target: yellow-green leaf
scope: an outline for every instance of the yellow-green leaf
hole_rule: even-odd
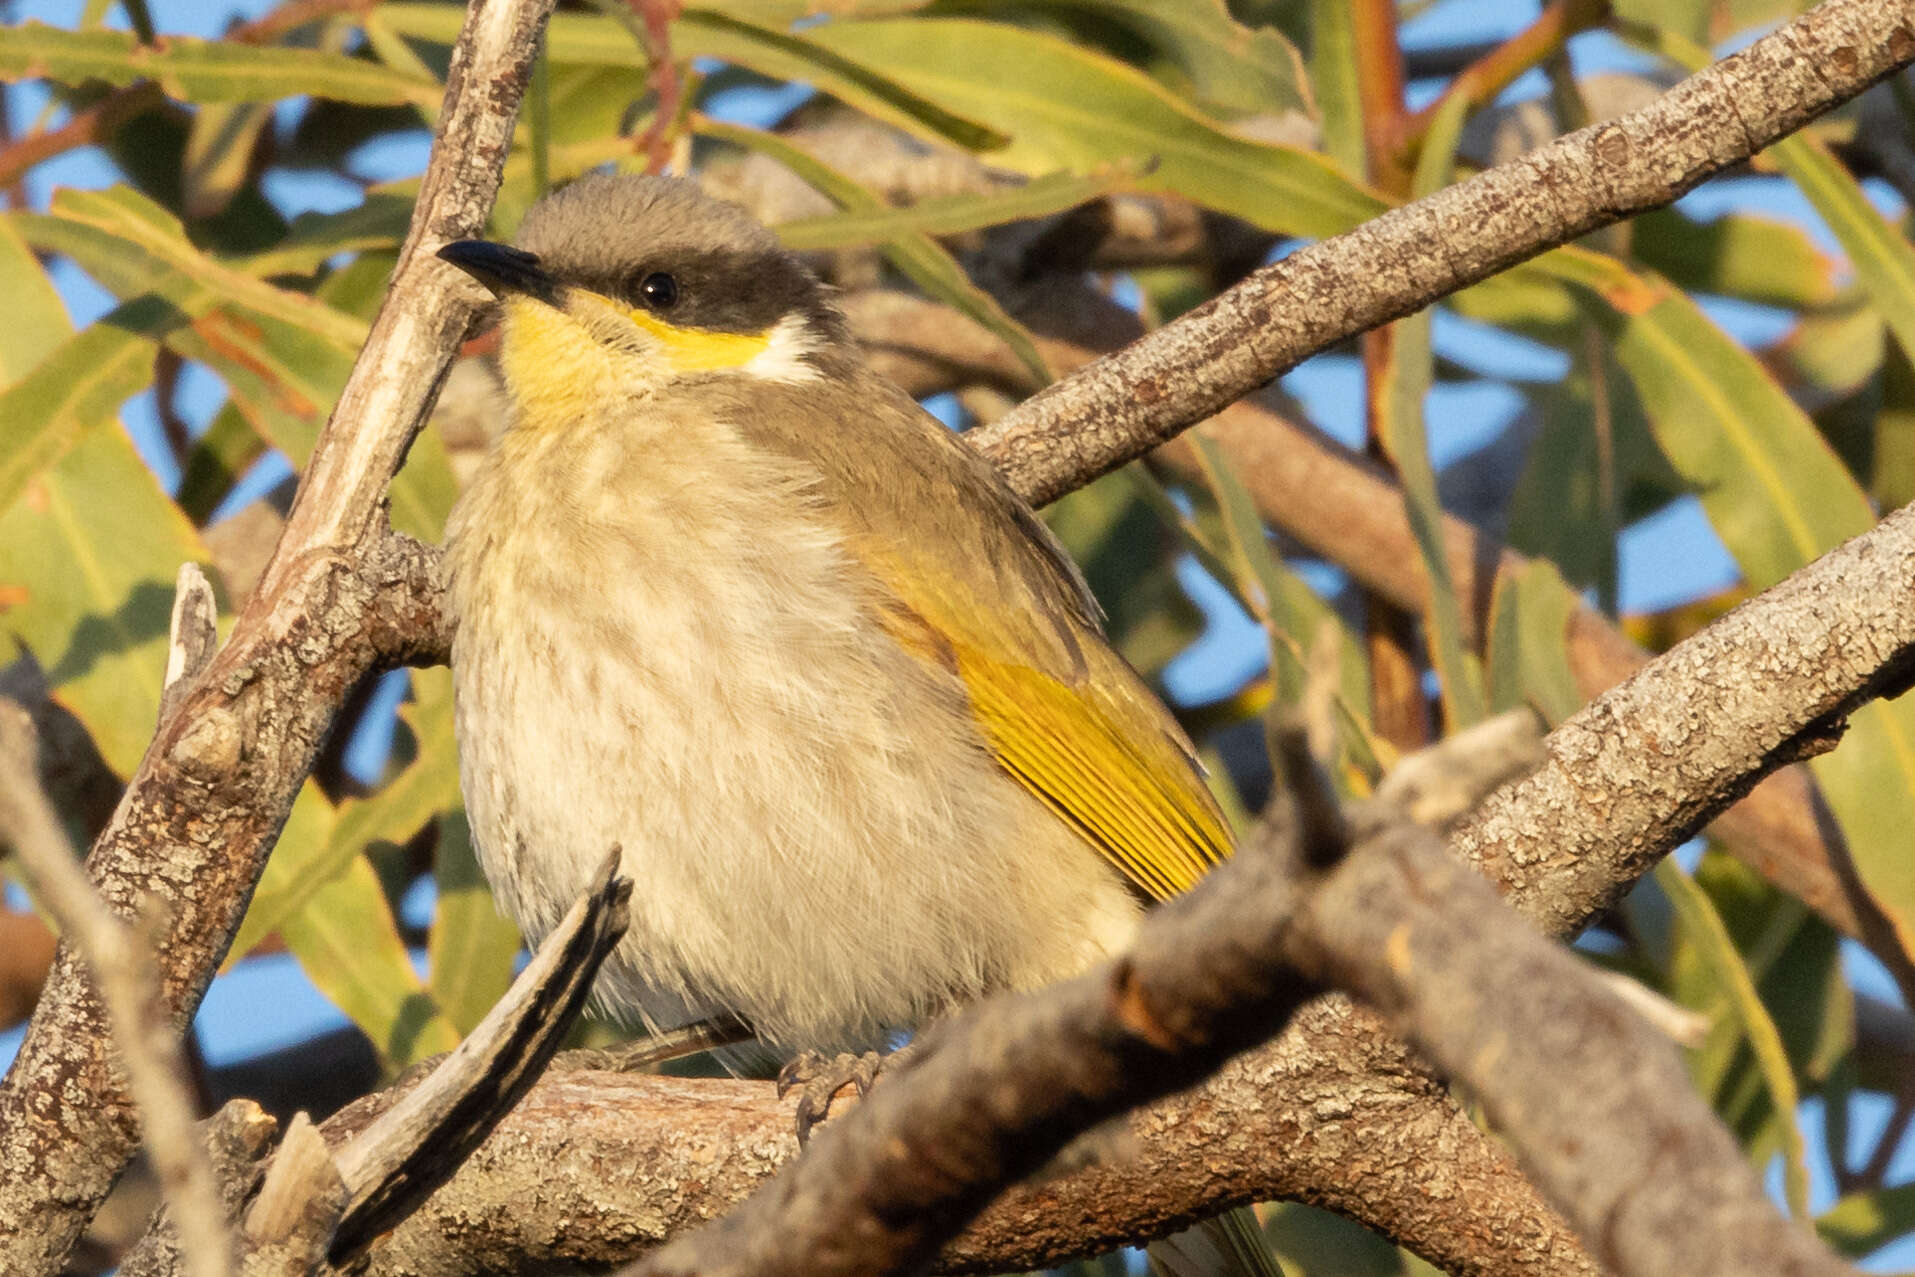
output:
[[[1220,0],[1035,0],[1037,7],[1050,7],[1069,13],[1088,12],[1127,29],[1161,53],[1188,77],[1195,96],[1209,106],[1236,116],[1273,114],[1287,111],[1308,112],[1310,101],[1301,58],[1295,47],[1279,31],[1267,26],[1251,27],[1238,22]]]
[[[47,471],[86,435],[102,424],[112,421],[123,403],[151,383],[158,344],[154,337],[178,322],[177,312],[156,298],[144,298],[118,307],[103,319],[66,340],[0,395],[0,510],[13,506],[33,479]]]
[[[1784,1148],[1783,1164],[1785,1191],[1791,1212],[1798,1218],[1808,1218],[1808,1182],[1802,1133],[1796,1117],[1800,1096],[1782,1038],[1759,995],[1756,984],[1708,895],[1672,860],[1665,858],[1654,869],[1655,880],[1674,906],[1681,927],[1714,978],[1714,984],[1740,1022],[1775,1107]]]
[[[744,67],[777,80],[803,81],[880,120],[972,149],[994,149],[1004,141],[999,132],[910,90],[877,64],[816,43],[817,27],[800,34],[781,33],[710,9],[684,9],[672,27],[673,54],[679,58],[710,58]],[[546,49],[555,69],[567,66],[645,66],[647,61],[633,34],[613,18],[579,14],[558,14],[548,23]],[[448,46],[458,36],[462,10],[435,4],[392,3],[379,6],[380,20],[399,34]]]
[[[454,811],[442,816],[434,865],[437,905],[429,941],[429,986],[436,1000],[461,1033],[470,1031],[508,989],[522,941],[517,927],[500,913],[478,866],[464,812]]]
[[[1425,402],[1433,380],[1434,360],[1431,345],[1432,312],[1426,308],[1392,325],[1389,354],[1378,396],[1382,441],[1396,465],[1403,489],[1406,513],[1430,582],[1430,599],[1424,615],[1429,632],[1429,648],[1452,731],[1473,725],[1487,717],[1482,670],[1466,641],[1461,613],[1449,568],[1442,513],[1424,420]],[[1415,174],[1414,195],[1423,197],[1448,184],[1459,134],[1468,104],[1463,94],[1452,94],[1443,101],[1427,135]]]
[[[1819,141],[1799,133],[1778,143],[1767,153],[1795,183],[1820,214],[1850,257],[1857,282],[1880,312],[1905,351],[1915,352],[1915,250],[1900,229],[1887,222],[1865,195],[1855,178]]]
[[[434,104],[442,94],[441,86],[432,80],[397,72],[374,61],[316,50],[204,40],[178,36],[159,36],[151,46],[141,44],[133,32],[107,29],[70,30],[32,21],[0,29],[0,80],[48,79],[76,86],[93,80],[121,86],[143,80],[155,80],[171,98],[197,103],[268,102],[304,95],[367,105]]]
[[[998,192],[935,197],[907,207],[849,211],[782,222],[772,228],[787,248],[800,253],[880,243],[916,233],[942,237],[1015,221],[1043,217],[1070,209],[1135,180],[1137,168],[1120,167],[1087,176],[1053,174]]]
[[[154,731],[164,670],[174,579],[182,561],[206,559],[193,528],[167,498],[118,425],[109,421],[86,433],[57,463],[33,475],[0,519],[0,614],[10,639],[25,645],[42,666],[55,695],[88,728],[108,765],[120,776],[131,775]]]
[[[11,385],[56,349],[72,332],[67,312],[44,268],[9,219],[0,218],[0,297],[6,297],[10,322],[0,329],[0,387]]]
[[[1524,704],[1534,705],[1553,726],[1580,709],[1582,697],[1567,656],[1568,624],[1580,601],[1551,562],[1537,561],[1516,572],[1499,573],[1495,586],[1489,647],[1492,712],[1502,712]]]
[[[304,908],[281,924],[280,933],[312,983],[369,1036],[388,1071],[396,1071],[431,1055],[451,1050],[459,1041],[459,1032],[441,1011],[414,971],[378,875],[362,854],[316,892]]]
[[[925,97],[1010,134],[1012,144],[991,156],[992,164],[1036,176],[1057,171],[1089,172],[1100,164],[1154,157],[1157,166],[1138,183],[1144,188],[1171,191],[1278,233],[1320,237],[1346,230],[1384,210],[1385,202],[1342,174],[1325,157],[1296,148],[1247,140],[1222,129],[1134,67],[1050,36],[1010,25],[958,19],[827,22],[810,33],[812,41],[870,65],[877,65]]]

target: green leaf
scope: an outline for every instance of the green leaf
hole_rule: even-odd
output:
[[[501,915],[478,865],[464,812],[448,812],[441,820],[434,864],[437,904],[429,945],[429,988],[445,1013],[462,1033],[469,1033],[508,989],[522,942],[517,926]]]
[[[1652,279],[1644,281],[1591,253],[1561,248],[1532,264],[1576,283],[1612,339],[1614,353],[1634,381],[1662,450],[1683,478],[1696,488],[1712,524],[1754,588],[1766,588],[1875,522],[1866,497],[1813,424],[1750,352],[1727,337],[1688,298]],[[1905,855],[1905,831],[1915,823],[1915,700],[1875,701],[1852,713],[1843,746],[1812,761],[1811,767],[1842,829],[1862,883],[1889,918],[1903,947],[1915,952],[1915,859]]]
[[[304,294],[283,290],[201,252],[186,236],[177,217],[128,186],[92,191],[67,188],[58,192],[47,216],[21,215],[17,219],[23,233],[37,248],[65,253],[116,294],[125,297],[156,290],[192,314],[205,313],[188,305],[205,295],[218,304],[303,328],[354,351],[364,342],[369,328],[362,320],[341,313]]]
[[[1665,858],[1655,866],[1654,878],[1673,904],[1682,929],[1710,970],[1719,989],[1739,1021],[1753,1051],[1779,1118],[1783,1142],[1785,1191],[1792,1215],[1808,1219],[1808,1181],[1803,1140],[1796,1116],[1800,1096],[1782,1040],[1757,991],[1755,982],[1709,897],[1673,861]]]
[[[1402,482],[1407,516],[1430,581],[1430,599],[1425,618],[1430,632],[1430,650],[1452,731],[1480,723],[1488,714],[1482,671],[1469,647],[1448,561],[1440,500],[1425,428],[1424,407],[1433,379],[1431,340],[1432,311],[1426,308],[1392,325],[1388,360],[1378,398],[1382,406],[1381,434]],[[1437,113],[1423,147],[1412,189],[1417,198],[1427,195],[1447,184],[1467,103],[1463,95],[1449,95]]]
[[[0,295],[7,299],[9,322],[0,328],[0,387],[10,386],[60,346],[61,342],[72,334],[72,327],[63,303],[46,272],[10,220],[0,217]]]
[[[457,1046],[460,1034],[430,996],[413,968],[377,872],[361,854],[315,893],[307,907],[285,921],[278,930],[314,985],[369,1036],[389,1072]]]
[[[1880,312],[1904,351],[1915,351],[1915,251],[1899,229],[1889,224],[1870,202],[1851,173],[1814,139],[1798,133],[1774,145],[1766,154],[1781,167],[1821,215],[1851,259],[1856,280]]]
[[[1753,355],[1721,331],[1689,298],[1653,277],[1636,276],[1605,258],[1582,250],[1559,249],[1530,264],[1573,285],[1609,338],[1615,355],[1633,381],[1663,452],[1686,481],[1697,490],[1714,526],[1754,588],[1765,588],[1875,522],[1869,504],[1826,441]]]
[[[174,581],[181,562],[206,560],[192,526],[168,500],[120,427],[110,422],[85,434],[58,462],[34,474],[0,519],[0,615],[10,638],[32,650],[57,698],[87,727],[107,764],[121,777],[131,775],[154,731],[164,670]]]
[[[157,298],[145,298],[123,305],[61,344],[0,395],[0,510],[15,504],[31,481],[57,462],[94,428],[113,420],[122,404],[151,383],[157,344],[153,336],[180,322],[178,313]]]
[[[1659,209],[1644,215],[1631,223],[1631,255],[1685,290],[1723,295],[1791,309],[1821,308],[1836,301],[1835,264],[1801,228],[1737,212],[1702,223],[1674,209]]]
[[[1337,658],[1334,706],[1339,723],[1338,742],[1342,760],[1374,780],[1383,773],[1383,749],[1371,732],[1365,710],[1370,702],[1366,662],[1355,640],[1333,610],[1275,554],[1255,504],[1221,448],[1200,429],[1189,435],[1221,512],[1229,549],[1228,557],[1208,565],[1221,582],[1234,585],[1237,595],[1265,630],[1270,643],[1271,673],[1280,703],[1295,705],[1302,702],[1311,673],[1311,659],[1320,636],[1328,635]]]
[[[935,197],[904,208],[883,208],[804,218],[779,223],[772,228],[786,247],[800,253],[867,245],[919,234],[943,237],[1015,221],[1049,216],[1088,202],[1135,179],[1135,173],[1120,169],[1084,177],[1056,173],[998,192]]]
[[[681,59],[711,58],[755,71],[776,80],[805,82],[871,116],[915,133],[933,136],[971,150],[995,149],[1005,140],[998,131],[917,94],[871,62],[816,43],[817,28],[800,35],[782,33],[707,9],[686,9],[672,25],[673,55]],[[555,70],[568,65],[646,67],[647,61],[631,32],[614,19],[580,14],[558,14],[548,24],[546,50]],[[379,6],[379,18],[398,34],[448,46],[456,38],[463,15],[460,9],[434,4],[394,3]]]
[[[947,251],[922,232],[907,232],[881,245],[887,260],[929,296],[952,306],[1004,339],[1042,386],[1054,379],[1032,336],[985,291],[975,286]],[[696,133],[760,151],[786,166],[838,205],[855,213],[877,213],[887,208],[879,198],[793,144],[772,134],[698,117],[693,126]]]
[[[95,80],[122,86],[142,80],[155,80],[169,97],[193,103],[272,102],[303,95],[366,105],[436,105],[443,91],[436,81],[398,72],[372,61],[316,50],[162,36],[151,46],[141,44],[132,32],[106,29],[70,30],[31,21],[0,29],[0,80],[47,79],[76,86]]]
[[[1355,11],[1345,0],[1311,0],[1311,46],[1309,56],[1310,74],[1319,105],[1325,149],[1344,173],[1356,175],[1366,171],[1367,155],[1354,29]]]
[[[413,700],[400,714],[417,742],[416,757],[370,796],[349,798],[334,808],[309,785],[302,791],[261,879],[232,945],[232,962],[309,905],[311,899],[372,842],[404,842],[442,812],[454,809],[460,801],[458,749],[452,738],[452,674],[440,667],[412,673]]]
[[[1861,1258],[1889,1243],[1915,1231],[1915,1183],[1848,1194],[1815,1221],[1817,1231],[1823,1240],[1840,1254],[1852,1258]]]
[[[401,771],[368,797],[349,799],[333,808],[310,784],[302,793],[262,876],[231,949],[230,963],[309,908],[324,889],[373,842],[404,843],[437,815],[458,806],[459,796],[449,671],[439,668],[413,672],[415,698],[401,714],[419,744],[415,756]]]
[[[1573,586],[1584,587],[1615,580],[1616,546],[1610,533],[1612,517],[1625,526],[1664,507],[1687,490],[1658,449],[1633,385],[1604,342],[1582,342],[1571,374],[1558,383],[1523,386],[1540,425],[1508,507],[1508,544],[1529,556],[1550,559]],[[1617,512],[1607,516],[1598,478],[1602,461],[1597,429],[1599,384],[1612,443]]]
[[[1491,681],[1491,709],[1499,713],[1527,703],[1537,708],[1553,727],[1580,709],[1583,698],[1568,659],[1568,626],[1581,602],[1552,563],[1540,559],[1517,571],[1499,573],[1495,584],[1488,646]]]
[[[224,210],[245,183],[252,156],[260,134],[273,118],[273,108],[270,104],[234,103],[203,106],[195,113],[189,129],[182,180],[182,204],[188,217],[196,219],[212,216]]]
[[[1310,101],[1301,57],[1290,41],[1273,28],[1247,26],[1235,20],[1222,0],[1067,0],[1026,0],[1027,8],[1089,14],[1123,27],[1162,53],[1188,76],[1196,98],[1232,117],[1309,111]],[[994,7],[986,3],[940,5],[940,12],[975,11],[987,17]]]
[[[1245,140],[1224,130],[1133,67],[1043,34],[1000,24],[956,19],[829,22],[809,33],[814,42],[886,71],[923,96],[1011,135],[1011,145],[991,156],[991,164],[1035,177],[1057,171],[1091,172],[1100,164],[1155,158],[1157,166],[1138,182],[1142,189],[1171,191],[1278,233],[1322,237],[1345,230],[1383,211],[1385,202],[1339,173],[1327,159],[1301,149]]]
[[[167,326],[162,337],[169,349],[218,373],[227,383],[233,405],[262,438],[303,468],[368,332],[368,320],[327,303],[359,278],[360,267],[379,272],[383,263],[367,256],[329,277],[317,297],[278,288],[245,270],[198,251],[169,212],[128,187],[100,191],[60,191],[48,215],[16,215],[16,223],[33,246],[66,254],[118,296],[162,298],[183,321]],[[437,440],[422,440],[412,451],[391,492],[394,526],[414,535],[437,540],[455,494],[455,484]]]
[[[217,412],[204,434],[195,442],[182,467],[182,477],[174,500],[191,521],[203,526],[238,481],[268,448],[265,442],[228,399]]]

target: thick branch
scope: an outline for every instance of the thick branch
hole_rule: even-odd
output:
[[[279,549],[223,651],[156,736],[113,820],[96,843],[87,865],[103,899],[123,916],[147,896],[163,900],[171,913],[157,972],[171,1020],[189,1021],[239,922],[269,850],[343,699],[370,668],[407,659],[437,635],[435,557],[384,529],[384,493],[431,402],[471,310],[464,284],[430,253],[445,240],[481,232],[497,188],[518,102],[551,0],[493,0],[474,5],[452,59],[442,129],[388,296],[308,467]],[[136,1138],[136,1115],[123,1083],[110,1066],[105,1018],[83,964],[64,947],[20,1052],[0,1091],[0,1268],[23,1277],[54,1272],[117,1175]]]

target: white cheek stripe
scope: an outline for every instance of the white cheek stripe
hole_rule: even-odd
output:
[[[782,318],[770,331],[766,348],[739,367],[748,375],[770,381],[793,383],[819,380],[821,373],[806,357],[819,349],[817,339],[801,316],[793,314]]]

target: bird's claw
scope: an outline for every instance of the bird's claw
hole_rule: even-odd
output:
[[[873,1050],[861,1054],[843,1053],[831,1057],[817,1051],[807,1050],[795,1057],[780,1070],[777,1081],[777,1094],[781,1099],[794,1088],[801,1089],[795,1108],[796,1135],[801,1147],[807,1143],[813,1127],[828,1118],[834,1098],[847,1087],[855,1087],[860,1098],[867,1094],[885,1065],[885,1058]]]

